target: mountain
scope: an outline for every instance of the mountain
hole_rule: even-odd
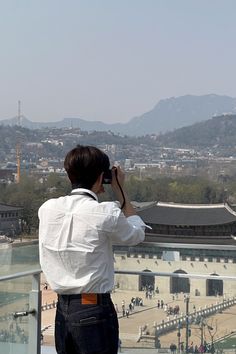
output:
[[[222,96],[210,94],[210,95],[197,96],[189,95],[183,96],[176,98],[173,97],[168,99],[162,100],[150,111],[137,118],[134,118],[129,122],[127,124],[134,135],[142,131],[149,133],[165,133],[182,127],[191,125],[197,122],[208,120],[214,116],[218,116],[224,113],[236,113],[236,99],[228,96]]]
[[[62,128],[67,127],[80,128],[81,130],[92,131],[110,131],[124,135],[137,136],[141,136],[147,134],[153,134],[165,133],[182,127],[191,125],[198,122],[207,120],[214,116],[218,116],[225,113],[236,113],[236,99],[228,96],[223,96],[212,94],[200,96],[188,95],[177,97],[173,97],[159,101],[155,107],[151,110],[138,117],[134,117],[128,123],[118,123],[110,124],[99,121],[87,121],[81,118],[65,118],[62,120],[55,122],[33,122],[22,116],[21,123],[22,126],[30,129],[38,129],[46,127],[53,128],[51,127]],[[0,124],[5,125],[17,125],[17,117],[10,119],[1,120]]]
[[[236,149],[236,114],[227,114],[215,117],[214,117],[206,121],[201,122],[193,124],[193,125],[177,129],[177,130],[158,136],[157,140],[159,144],[163,146],[183,148],[195,147],[202,148],[213,148],[218,151],[223,149],[228,151],[230,154],[233,150],[235,156]]]
[[[0,160],[5,161],[4,153],[8,153],[15,156],[15,148],[19,140],[24,148],[24,159],[32,159],[31,153],[35,154],[35,148],[39,154],[63,158],[65,154],[70,148],[78,143],[87,145],[94,145],[114,144],[120,146],[117,150],[119,157],[123,156],[137,156],[137,150],[139,159],[145,149],[149,152],[146,156],[155,159],[160,152],[160,148],[194,149],[196,153],[196,157],[202,156],[213,157],[236,157],[236,114],[227,114],[219,116],[188,126],[176,129],[176,130],[155,136],[148,135],[137,137],[123,136],[109,132],[104,132],[94,131],[89,133],[80,131],[80,129],[61,129],[49,128],[34,130],[26,128],[14,126],[6,126],[0,125]],[[141,146],[143,149],[142,153],[137,148]],[[52,142],[62,142],[61,146]],[[194,156],[190,154],[185,156]]]

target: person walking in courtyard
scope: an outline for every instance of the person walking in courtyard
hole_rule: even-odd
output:
[[[121,344],[122,346],[122,342],[120,338],[119,337],[118,344],[118,351],[121,352],[122,351]]]
[[[126,313],[125,308],[123,308],[122,311],[122,316],[125,317]]]
[[[125,302],[126,301],[122,300],[122,305],[121,303],[122,309],[122,310],[125,309]]]
[[[177,346],[173,343],[172,342],[170,346],[171,354],[175,354],[177,349]]]

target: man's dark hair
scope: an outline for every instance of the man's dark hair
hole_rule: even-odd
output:
[[[77,145],[76,147],[67,153],[64,163],[64,167],[66,171],[71,182],[73,188],[79,187],[82,188],[91,189],[94,184],[101,173],[108,170],[110,165],[109,158],[104,152],[97,148],[93,146],[87,146]]]

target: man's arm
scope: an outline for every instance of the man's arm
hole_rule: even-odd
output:
[[[117,198],[121,205],[124,203],[122,210],[125,216],[127,217],[131,216],[136,215],[136,211],[135,210],[130,202],[129,198],[126,191],[125,192],[124,185],[125,175],[124,173],[119,166],[112,169],[112,181],[111,185],[114,192]]]
[[[145,229],[146,225],[142,220],[137,214],[128,197],[127,193],[124,189],[124,182],[125,176],[123,172],[120,167],[112,168],[112,187],[115,194],[122,207],[122,211],[117,221],[117,224],[112,235],[113,243],[118,244],[135,245],[143,241],[145,236]]]

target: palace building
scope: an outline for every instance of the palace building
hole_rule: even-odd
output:
[[[147,234],[147,240],[159,242],[171,242],[197,244],[203,244],[226,245],[235,244],[235,243],[231,236],[236,232],[236,213],[228,204],[196,205],[192,205],[169,203],[157,203],[139,211],[138,214],[148,225],[152,227],[152,232]]]
[[[164,293],[187,293],[208,296],[228,294],[236,295],[236,283],[232,280],[222,280],[214,279],[218,276],[236,276],[236,242],[234,238],[236,231],[236,212],[226,203],[211,205],[191,205],[159,202],[150,204],[141,208],[137,208],[138,215],[140,215],[146,224],[152,227],[152,229],[146,229],[146,236],[144,242],[135,247],[116,246],[114,250],[115,254],[115,270],[121,270],[151,272],[163,272],[195,275],[200,274],[210,276],[206,279],[199,279],[192,277],[186,278],[137,275],[116,275],[116,281],[120,287],[139,290],[148,285]]]
[[[22,208],[20,207],[12,206],[0,203],[0,234],[8,236],[13,237],[20,234],[21,230],[20,223],[20,219],[22,212]]]

